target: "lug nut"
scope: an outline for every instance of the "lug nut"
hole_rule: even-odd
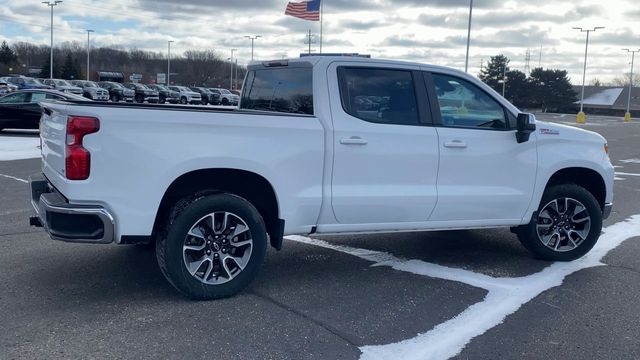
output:
[[[219,255],[216,253],[214,254],[214,258],[218,258]]]
[[[207,255],[210,255],[211,253],[210,249],[209,251],[208,249],[206,252]]]

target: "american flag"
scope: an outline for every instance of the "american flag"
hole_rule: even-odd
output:
[[[309,0],[311,1],[295,2],[289,2],[286,8],[285,15],[288,15],[307,20],[316,21],[320,21],[320,4],[321,0]]]

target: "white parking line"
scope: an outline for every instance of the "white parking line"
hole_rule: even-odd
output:
[[[615,175],[628,176],[633,176],[640,177],[640,174],[636,173],[617,172],[615,172]]]
[[[610,251],[629,238],[640,236],[640,215],[635,215],[625,221],[617,223],[606,228],[596,246],[584,257],[576,261],[555,263],[537,273],[527,276],[515,278],[498,278],[465,270],[447,267],[418,260],[409,260],[398,258],[388,253],[331,244],[325,241],[298,236],[288,236],[289,240],[322,247],[349,254],[373,262],[373,266],[389,266],[397,270],[430,277],[456,281],[488,290],[484,300],[471,306],[454,318],[438,325],[432,329],[413,338],[396,343],[385,345],[363,346],[361,359],[447,359],[460,353],[471,340],[503,322],[507,316],[514,313],[522,306],[548,289],[561,285],[567,276],[580,270],[602,265],[601,260]]]
[[[13,176],[2,174],[0,174],[0,177],[3,177],[15,180],[20,182],[27,183],[28,183],[28,181],[24,179],[18,178]]]

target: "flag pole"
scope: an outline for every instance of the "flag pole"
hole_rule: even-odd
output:
[[[320,54],[322,54],[323,36],[323,6],[324,2],[325,1],[321,0],[320,5],[320,45],[319,49]]]

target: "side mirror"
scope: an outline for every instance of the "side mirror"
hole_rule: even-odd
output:
[[[530,134],[536,130],[536,119],[533,114],[525,113],[520,113],[517,117],[517,123],[516,127],[517,131],[516,134],[517,142],[520,143],[526,142],[530,139]]]

